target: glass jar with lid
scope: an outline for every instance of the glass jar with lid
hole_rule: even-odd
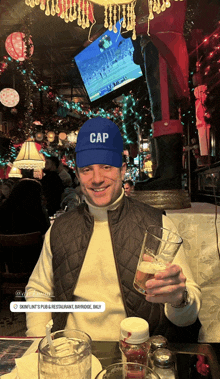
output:
[[[150,343],[148,342],[149,338],[149,325],[147,321],[141,318],[135,317],[130,317],[125,319],[121,322],[120,329],[120,337],[119,346],[122,353],[122,362],[133,362],[148,365],[148,357],[150,349]]]

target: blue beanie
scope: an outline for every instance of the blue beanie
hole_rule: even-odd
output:
[[[88,120],[83,124],[78,134],[77,142],[75,150],[76,152],[76,163],[79,168],[95,164],[105,164],[116,167],[122,167],[123,140],[119,130],[118,126],[110,120],[105,118],[100,117],[96,117]]]

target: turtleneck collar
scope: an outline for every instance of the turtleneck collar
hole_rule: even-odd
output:
[[[108,220],[108,216],[107,212],[110,210],[113,210],[117,208],[121,202],[124,195],[124,190],[122,187],[122,191],[121,194],[115,202],[107,206],[103,207],[93,206],[95,205],[90,204],[88,200],[86,198],[85,201],[88,206],[90,214],[93,216],[95,221],[102,221],[100,222],[106,221]]]

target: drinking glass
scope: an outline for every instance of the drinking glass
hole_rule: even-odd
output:
[[[41,340],[38,347],[38,378],[41,379],[72,379],[70,378],[79,379],[91,379],[91,339],[89,335],[79,330],[61,330],[51,334],[52,344],[54,349],[51,349],[49,345],[46,336]]]
[[[121,363],[116,363],[111,365],[99,372],[95,379],[160,379],[158,375],[152,370],[148,367],[144,365],[138,363],[120,362]]]
[[[141,251],[137,267],[133,285],[136,290],[141,293],[145,295],[145,282],[153,278],[154,278],[155,273],[162,271],[166,269],[168,263],[172,263],[173,260],[181,245],[183,241],[181,237],[177,234],[165,228],[158,226],[151,225],[153,226],[149,226],[145,233]]]

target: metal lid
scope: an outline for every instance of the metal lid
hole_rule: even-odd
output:
[[[155,350],[153,354],[153,360],[154,364],[156,367],[167,368],[171,367],[173,365],[174,361],[173,353],[169,350],[165,348],[160,348],[156,350]]]
[[[130,344],[135,344],[142,343],[148,340],[149,338],[149,325],[147,321],[141,318],[135,317],[130,317],[123,320],[120,325],[120,339]]]
[[[153,336],[150,338],[151,346],[151,350],[154,351],[159,348],[166,348],[168,344],[168,341],[164,336],[160,335],[156,335],[158,336]]]

